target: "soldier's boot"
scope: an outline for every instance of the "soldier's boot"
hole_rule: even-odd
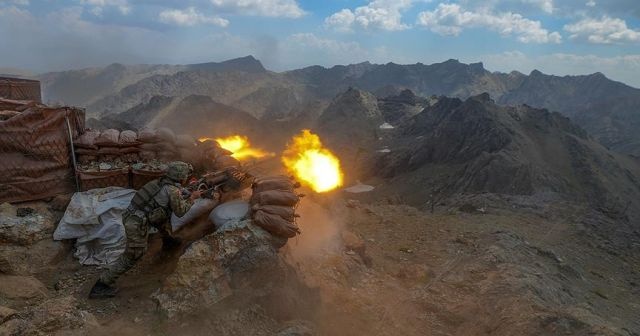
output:
[[[162,250],[165,251],[173,250],[177,248],[182,245],[182,240],[180,239],[169,236],[163,236],[162,239]]]
[[[112,298],[116,296],[118,290],[115,286],[109,285],[105,283],[100,280],[98,280],[94,285],[91,290],[89,294],[89,299],[93,299]]]

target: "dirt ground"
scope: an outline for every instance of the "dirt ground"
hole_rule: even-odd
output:
[[[440,205],[433,213],[385,200],[358,201],[356,196],[336,193],[328,196],[310,196],[304,199],[299,209],[302,235],[291,240],[281,252],[308,285],[319,290],[321,302],[314,315],[303,321],[320,335],[640,335],[640,263],[634,250],[617,250],[583,224],[586,210],[576,205],[558,204],[525,208],[490,207],[466,212]],[[163,279],[172,272],[184,246],[162,252],[160,237],[152,236],[147,254],[141,263],[119,281],[121,291],[116,298],[107,300],[86,300],[87,295],[99,271],[94,267],[80,266],[72,256],[71,246],[54,263],[37,275],[54,296],[75,296],[82,308],[94,314],[101,326],[93,335],[165,335],[182,334],[205,335],[216,320],[207,321],[207,316],[168,318],[160,313],[150,295],[160,287]],[[288,324],[297,322],[264,317],[259,308],[251,310],[257,318],[242,316],[224,335],[268,335]]]

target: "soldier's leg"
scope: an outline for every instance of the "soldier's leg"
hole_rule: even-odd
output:
[[[135,264],[144,254],[146,248],[148,233],[148,226],[145,220],[139,216],[132,215],[126,212],[123,218],[125,231],[127,238],[127,246],[124,253],[102,273],[90,293],[90,298],[96,298],[111,297],[115,296],[117,289],[113,286],[118,278],[132,268]]]
[[[125,251],[114,263],[110,264],[106,270],[102,272],[99,278],[99,281],[107,285],[111,286],[115,283],[118,278],[132,268],[135,264],[144,254],[146,248],[134,247],[128,247]]]

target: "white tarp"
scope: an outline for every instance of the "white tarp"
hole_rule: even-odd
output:
[[[124,251],[126,240],[122,219],[122,213],[128,206],[136,191],[117,187],[102,188],[74,194],[69,205],[54,234],[54,240],[77,239],[75,256],[82,265],[102,265],[111,263]]]
[[[226,226],[229,223],[238,221],[243,219],[248,216],[249,210],[249,203],[245,201],[241,200],[234,200],[222,204],[217,207],[213,210],[209,216],[209,220],[215,225],[216,230]]]
[[[54,234],[54,240],[77,239],[75,255],[83,265],[106,265],[113,262],[123,253],[126,246],[126,236],[122,221],[122,214],[126,209],[135,194],[136,190],[113,187],[101,189],[95,189],[74,194],[69,205]],[[177,230],[203,214],[211,212],[217,202],[207,199],[198,199],[191,208],[183,217],[179,218],[172,214],[171,223],[173,232]],[[244,210],[238,208],[238,204],[233,201],[225,204],[218,212],[222,217],[236,218],[240,212],[244,216],[248,211],[248,204],[240,205]]]
[[[210,213],[213,209],[216,206],[217,202],[213,200],[204,198],[195,199],[194,203],[187,213],[181,217],[177,217],[176,215],[172,213],[171,218],[171,223],[172,231],[175,232],[185,225],[191,222],[202,215],[206,213]]]
[[[356,185],[349,187],[344,189],[344,191],[351,193],[360,193],[369,192],[375,189],[375,187],[369,185],[363,184],[358,181]]]

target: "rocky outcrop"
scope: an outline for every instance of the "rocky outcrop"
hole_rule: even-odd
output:
[[[193,315],[209,310],[215,310],[220,307],[243,307],[258,303],[272,317],[286,319],[298,315],[309,309],[309,289],[302,285],[293,269],[286,264],[278,253],[278,248],[284,245],[286,240],[272,236],[260,228],[252,224],[249,219],[227,225],[213,234],[193,243],[180,258],[174,273],[167,277],[160,289],[152,295],[162,312],[171,317],[178,315]]]
[[[377,140],[377,134],[379,127],[384,121],[382,114],[378,106],[377,98],[371,93],[354,88],[349,88],[347,91],[337,96],[318,119],[318,131],[322,136],[338,146],[347,146],[351,148],[366,146]]]
[[[400,122],[402,122],[422,111],[425,107],[429,105],[429,99],[423,98],[418,96],[411,90],[406,89],[395,95],[394,95],[378,99],[378,104],[385,121],[394,125]]]
[[[0,323],[0,335],[87,335],[99,328],[99,324],[94,316],[89,312],[80,308],[77,300],[72,297],[63,297],[48,300],[43,302],[39,305],[28,307],[21,311],[10,315],[4,322]]]
[[[14,300],[23,300],[40,299],[46,297],[47,293],[47,289],[40,281],[33,277],[23,276],[0,275],[0,299],[9,301]]]
[[[531,195],[544,192],[558,193],[575,200],[584,200],[597,207],[607,204],[618,204],[608,206],[621,216],[625,204],[631,209],[640,195],[640,167],[637,163],[609,151],[587,135],[585,131],[560,114],[525,106],[509,107],[497,105],[486,93],[464,100],[441,97],[435,105],[429,107],[400,126],[396,137],[388,141],[389,153],[381,153],[374,168],[375,174],[385,177],[396,177],[405,174],[402,180],[412,182],[391,186],[395,191],[410,199],[421,202],[434,197],[440,198],[459,193],[480,193],[485,192],[515,195]],[[424,187],[416,189],[416,184]]]
[[[55,218],[47,209],[35,209],[31,208],[27,205],[20,207],[13,206],[5,203],[0,206],[0,243],[22,245],[30,245],[37,241],[50,237],[55,227]]]
[[[0,205],[0,274],[23,275],[32,275],[46,268],[64,249],[62,242],[52,241],[51,237],[58,218],[42,203],[32,204],[26,204],[21,207],[6,204]]]

